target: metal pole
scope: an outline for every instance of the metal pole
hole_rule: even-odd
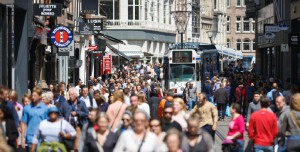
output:
[[[183,49],[183,31],[181,34],[181,49]]]
[[[224,60],[223,57],[224,59],[224,54],[223,49],[221,44],[222,59],[221,62],[222,60],[221,65],[221,71],[222,73],[224,69],[223,64]]]

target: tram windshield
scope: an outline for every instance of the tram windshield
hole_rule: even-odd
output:
[[[191,81],[195,80],[195,65],[191,64],[173,64],[171,65],[170,66],[170,81]]]

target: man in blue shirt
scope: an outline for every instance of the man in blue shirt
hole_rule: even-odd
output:
[[[27,145],[27,149],[30,150],[32,144],[32,140],[35,133],[40,122],[43,120],[48,118],[47,113],[48,115],[48,108],[42,101],[41,103],[42,97],[42,90],[39,88],[34,88],[32,92],[32,103],[24,107],[21,123],[21,129],[22,127],[21,136],[21,140],[22,148],[25,148],[25,142]]]

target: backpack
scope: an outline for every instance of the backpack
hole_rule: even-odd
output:
[[[172,100],[164,99],[166,100],[164,104],[164,108],[167,107],[172,107],[173,105],[173,104]]]

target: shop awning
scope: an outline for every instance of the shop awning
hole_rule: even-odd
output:
[[[141,51],[122,51],[125,55],[129,56],[133,56],[142,58],[144,55],[145,54]]]
[[[129,61],[131,61],[131,59],[126,55],[114,47],[107,43],[106,42],[107,47],[114,53],[120,56]]]

